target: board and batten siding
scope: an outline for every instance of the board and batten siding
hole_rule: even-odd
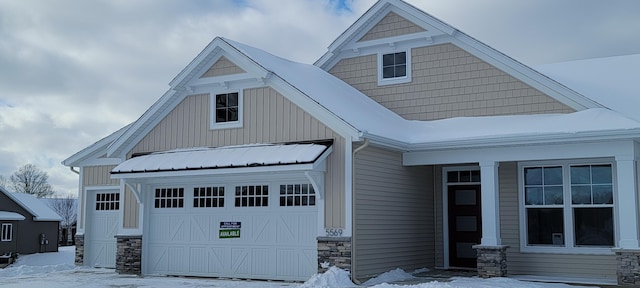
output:
[[[433,167],[406,167],[402,165],[402,153],[389,151],[378,148],[367,147],[356,154],[355,165],[355,227],[355,276],[361,279],[370,277],[399,267],[408,270],[434,266],[434,249],[433,178]]]
[[[518,186],[518,169],[517,162],[504,162],[499,165],[500,223],[502,243],[511,247],[507,249],[508,275],[529,275],[558,277],[595,278],[616,279],[616,255],[555,254],[547,253],[520,253],[520,234]]]
[[[110,172],[116,165],[104,165],[102,166],[86,166],[82,167],[82,191],[86,191],[85,189],[88,187],[103,186],[116,186],[115,189],[119,189],[119,180],[115,179],[111,179]],[[78,224],[79,228],[84,228],[84,219],[83,217],[86,206],[85,201],[80,201],[81,206],[80,209],[81,210],[78,216]]]
[[[408,120],[432,120],[456,117],[552,113],[570,113],[575,111],[569,107],[452,44],[448,43],[416,48],[411,49],[412,82],[408,83],[378,86],[377,69],[377,55],[373,54],[340,60],[329,72],[349,84],[387,108]]]
[[[146,135],[129,153],[128,158],[134,153],[162,151],[180,148],[195,147],[217,147],[233,145],[261,143],[276,143],[328,139],[334,139],[333,151],[327,158],[327,172],[325,176],[325,224],[327,228],[344,228],[345,222],[344,190],[345,176],[344,164],[345,160],[345,139],[336,133],[273,89],[268,87],[243,89],[243,98],[244,116],[242,128],[221,129],[215,130],[210,129],[210,94],[189,95],[179,104]]]

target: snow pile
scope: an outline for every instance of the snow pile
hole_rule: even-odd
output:
[[[60,247],[58,253],[43,253],[24,255],[20,255],[15,263],[10,266],[0,270],[0,277],[12,277],[37,274],[63,271],[75,269],[74,263],[75,251],[75,246],[68,246],[66,247]]]
[[[373,286],[379,284],[390,282],[397,282],[411,279],[415,278],[413,275],[406,272],[402,269],[398,268],[397,269],[390,271],[384,273],[363,283],[364,286]]]
[[[300,286],[300,288],[309,288],[332,287],[358,287],[353,283],[351,281],[349,272],[345,271],[334,266],[328,269],[325,273],[312,275],[312,277]]]

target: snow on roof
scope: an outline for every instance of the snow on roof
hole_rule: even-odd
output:
[[[640,122],[640,87],[637,82],[640,75],[640,54],[626,55],[564,62],[542,65],[535,67],[540,72],[554,79],[572,89],[601,104],[609,108],[619,112]]]
[[[18,213],[5,211],[0,211],[0,220],[9,221],[17,221],[24,220],[25,218],[24,216]]]
[[[44,203],[34,196],[29,194],[21,193],[17,193],[9,192],[1,188],[0,187],[0,191],[12,199],[19,205],[33,215],[35,221],[62,221],[61,217]]]
[[[355,88],[318,67],[310,64],[303,64],[281,58],[259,49],[224,38],[222,39],[261,66],[275,74],[359,131],[364,131],[394,139],[403,137],[407,133],[397,128],[404,126],[406,120],[373,100]]]
[[[152,172],[184,170],[230,168],[298,164],[306,164],[315,162],[331,145],[307,143],[309,144],[258,144],[230,146],[215,148],[200,148],[180,149],[149,154],[132,158],[115,167],[111,172],[115,174],[122,173]]]
[[[475,117],[462,117],[430,121],[412,121],[412,134],[408,141],[410,143],[433,143],[453,141],[466,141],[484,139],[499,139],[523,137],[542,137],[552,135],[575,135],[581,133],[612,131],[617,131],[622,133],[634,130],[639,134],[640,123],[613,111],[603,108],[594,108],[568,114],[552,114],[518,115]]]

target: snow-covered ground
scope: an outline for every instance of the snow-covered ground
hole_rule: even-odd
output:
[[[229,280],[183,277],[140,277],[128,275],[119,275],[112,269],[99,269],[74,266],[74,247],[60,247],[61,252],[25,255],[20,256],[17,262],[4,269],[0,269],[0,286],[4,288],[15,287],[48,287],[52,288],[73,287],[120,287],[125,288],[162,287],[239,287],[256,288],[287,287],[309,288],[324,287],[338,287],[415,288],[487,288],[491,287],[504,288],[563,288],[576,287],[563,284],[550,284],[526,282],[505,278],[484,279],[474,278],[456,278],[449,282],[430,282],[415,284],[418,279],[411,274],[399,269],[388,272],[366,282],[360,286],[353,284],[349,279],[349,274],[345,271],[332,267],[326,273],[315,275],[304,283],[294,283],[259,281]],[[411,284],[402,285],[397,283],[411,279]],[[424,271],[418,270],[413,273]]]

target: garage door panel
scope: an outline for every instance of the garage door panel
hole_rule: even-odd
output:
[[[105,268],[115,268],[117,243],[115,238],[118,228],[119,205],[115,205],[120,199],[114,195],[119,195],[117,190],[104,191],[106,192],[88,193],[91,196],[87,198],[87,219],[85,241],[85,254],[84,263],[89,266]]]
[[[167,256],[166,264],[149,265],[148,274],[217,277],[230,277],[260,279],[295,280],[306,280],[316,272],[317,263],[317,210],[316,206],[304,207],[236,207],[214,207],[150,208],[147,240],[150,248],[147,253],[152,255],[170,247],[181,247],[185,249],[182,258]],[[232,238],[220,238],[221,222],[236,222],[239,226],[240,236]],[[191,199],[185,199],[184,203],[192,203]],[[234,201],[224,201],[233,205]]]

